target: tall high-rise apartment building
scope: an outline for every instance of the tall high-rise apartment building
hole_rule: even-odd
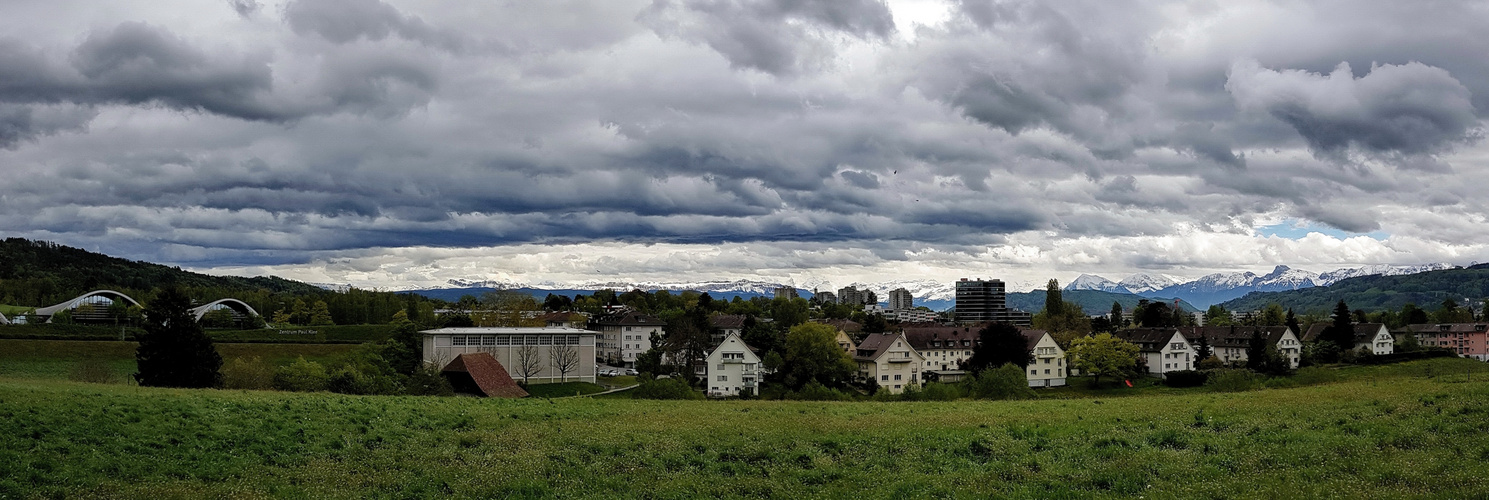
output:
[[[888,310],[894,311],[910,309],[914,309],[913,300],[913,296],[906,288],[898,288],[889,292],[888,297]]]

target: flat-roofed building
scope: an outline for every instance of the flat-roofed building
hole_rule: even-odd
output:
[[[504,367],[513,379],[532,384],[578,381],[595,382],[595,351],[597,331],[569,328],[516,327],[457,327],[423,331],[423,363],[442,368],[462,354],[488,353]]]

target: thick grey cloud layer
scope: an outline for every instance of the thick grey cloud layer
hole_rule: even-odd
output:
[[[10,235],[46,238],[144,258],[205,265],[299,263],[369,248],[616,244],[734,245],[801,268],[824,265],[815,255],[848,248],[868,263],[920,263],[934,250],[939,266],[992,261],[1044,267],[1191,268],[1280,260],[1307,250],[1275,251],[1254,228],[1300,220],[1350,232],[1382,232],[1391,250],[1342,250],[1328,239],[1303,242],[1348,258],[1442,260],[1421,246],[1435,244],[1476,260],[1488,206],[1474,188],[1489,181],[1489,152],[1481,138],[1489,100],[1489,36],[1480,25],[1486,8],[1465,3],[1404,7],[1394,2],[1275,3],[958,1],[940,4],[946,16],[928,25],[906,21],[923,2],[771,0],[609,0],[459,4],[387,0],[229,1],[207,5],[121,2],[108,9],[71,8],[29,0],[0,7],[0,158],[9,175],[0,188],[0,225]],[[1224,248],[1173,244],[1174,238],[1226,242]],[[1238,237],[1257,242],[1253,250],[1231,252]]]

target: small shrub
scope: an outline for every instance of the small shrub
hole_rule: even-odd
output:
[[[829,388],[814,380],[803,386],[801,390],[786,394],[786,399],[813,401],[842,401],[850,399],[849,395],[840,391]]]
[[[435,396],[450,396],[454,394],[453,389],[448,380],[440,373],[439,369],[432,366],[423,366],[414,370],[413,374],[407,377],[405,384],[405,392],[410,395]]]
[[[326,388],[332,392],[357,395],[381,395],[396,394],[402,392],[402,387],[392,374],[368,373],[351,364],[342,367],[331,374],[327,381]]]
[[[1166,386],[1179,388],[1184,387],[1197,387],[1205,385],[1208,376],[1208,372],[1191,370],[1184,370],[1180,371],[1173,371],[1166,373],[1163,382]]]
[[[273,388],[275,370],[257,356],[249,358],[236,357],[224,365],[221,371],[225,388],[232,389],[265,390]]]
[[[964,396],[960,386],[954,384],[950,384],[935,382],[926,384],[921,393],[924,400],[929,401],[953,401]]]
[[[652,379],[648,376],[643,376],[638,379],[642,381],[637,388],[632,390],[632,397],[638,399],[685,400],[703,399],[705,397],[700,392],[695,390],[685,382],[678,378]]]
[[[1239,369],[1224,369],[1211,372],[1204,386],[1211,390],[1219,392],[1238,392],[1252,390],[1258,388],[1264,380],[1262,376],[1249,370]]]
[[[278,369],[274,374],[273,385],[276,389],[288,391],[306,392],[326,390],[329,376],[322,364],[299,357],[296,362]]]
[[[1200,361],[1197,365],[1197,369],[1202,370],[1211,370],[1223,368],[1225,367],[1225,362],[1213,355]]]
[[[117,377],[113,371],[104,359],[89,357],[76,362],[72,367],[69,373],[69,380],[81,382],[94,383],[113,383]]]
[[[1028,385],[1028,381],[1022,368],[1013,364],[1006,364],[996,369],[986,369],[966,379],[963,383],[969,396],[980,399],[1030,399],[1034,397],[1034,392]]]

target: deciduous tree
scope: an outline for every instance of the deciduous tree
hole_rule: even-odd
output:
[[[1137,366],[1139,346],[1105,333],[1073,340],[1070,352],[1073,367],[1093,375],[1095,384],[1099,385],[1102,376],[1116,377],[1124,375]]]

